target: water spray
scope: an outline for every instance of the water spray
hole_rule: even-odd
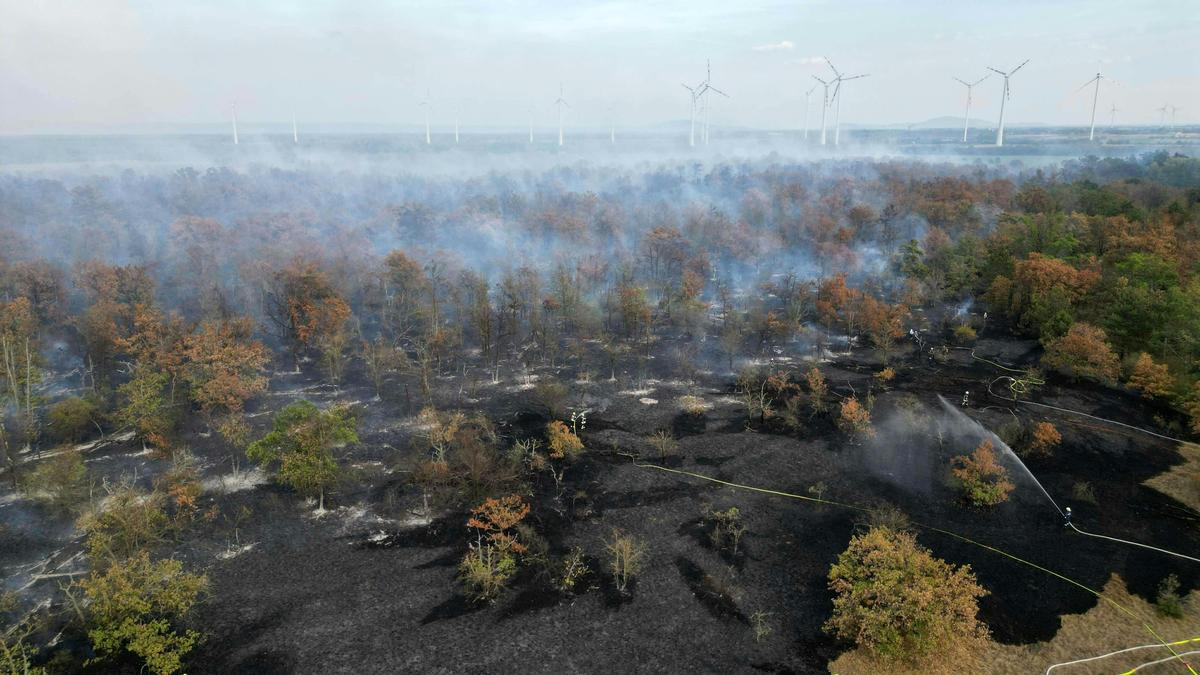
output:
[[[1008,376],[1003,376],[989,383],[988,393],[1002,399],[1078,415],[1119,426],[1171,441],[1181,443],[1185,441],[1115,421],[1081,412],[1033,402],[1016,399],[1017,390],[1014,385],[1022,381]],[[1079,534],[1155,551],[1194,562],[1200,563],[1200,558],[1141,543],[1082,530],[1072,523],[1069,506],[1066,512],[1061,509],[1020,458],[1004,442],[999,443],[1042,491],[1063,517],[1065,526]],[[1004,397],[994,393],[991,388],[994,383],[1003,380],[1011,380],[1010,389],[1014,393],[1014,397]],[[996,366],[1005,370],[1014,371],[1016,370],[976,356],[973,349],[970,355],[976,359]],[[939,395],[943,407],[952,414],[965,415],[949,404]],[[987,430],[974,420],[966,418],[981,429]],[[1041,384],[1041,380],[1032,380],[1036,384]]]
[[[1158,641],[1159,645],[1167,649],[1172,655],[1163,660],[1179,660],[1192,675],[1200,675],[1181,657],[1192,653],[1181,654],[1174,649],[1178,642],[1167,642],[1147,621],[1125,606],[1084,584],[1053,570],[990,545],[951,531],[918,522],[912,521],[913,526],[945,535],[960,541],[995,553],[1050,575],[1088,592],[1109,604],[1136,621]],[[817,497],[797,494],[723,480],[695,472],[640,462],[636,455],[620,452],[618,454],[631,458],[634,467],[641,469],[650,469],[694,478],[733,488],[821,504],[831,505],[869,514],[876,510],[864,506]],[[1135,672],[1137,668],[1122,675]],[[1193,640],[1200,640],[1199,635]]]
[[[944,398],[939,395],[938,400],[949,415],[974,427],[988,435],[998,447],[1020,467],[1024,473],[1040,490],[1064,519],[1068,519],[1067,513],[1062,510],[1046,489],[1010,447],[996,435],[958,409],[948,403]]]

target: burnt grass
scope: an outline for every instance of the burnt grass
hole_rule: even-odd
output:
[[[464,506],[440,505],[428,522],[419,518],[423,494],[405,475],[414,455],[410,420],[420,406],[395,386],[379,401],[353,371],[339,388],[319,386],[316,374],[286,377],[253,412],[266,412],[301,394],[317,402],[357,401],[362,441],[342,458],[358,472],[328,498],[329,513],[319,518],[295,495],[270,483],[215,498],[224,515],[244,507],[252,514],[240,527],[239,540],[254,547],[228,560],[215,557],[229,545],[231,526],[223,519],[201,525],[171,551],[210,575],[213,587],[192,621],[208,635],[190,657],[189,672],[254,673],[688,671],[723,672],[819,672],[847,646],[821,631],[832,607],[825,574],[865,519],[853,510],[735,489],[694,478],[635,466],[629,452],[655,463],[644,437],[660,428],[673,431],[680,448],[664,464],[720,479],[803,495],[820,482],[828,499],[873,507],[891,504],[908,514],[920,542],[946,561],[970,565],[990,594],[980,601],[981,617],[1001,643],[1027,643],[1051,639],[1065,614],[1082,612],[1097,604],[1094,595],[1011,559],[921,527],[935,526],[1003,550],[1098,589],[1115,572],[1133,592],[1153,599],[1160,579],[1175,572],[1185,593],[1200,582],[1197,568],[1166,556],[1071,533],[1040,490],[1008,461],[1017,489],[1009,502],[989,511],[964,507],[947,479],[948,457],[969,452],[985,433],[960,426],[939,444],[929,436],[915,440],[886,423],[915,399],[924,414],[946,418],[939,396],[957,406],[965,390],[972,393],[965,415],[994,431],[1013,418],[1011,405],[985,393],[998,371],[957,349],[941,364],[903,347],[893,359],[900,373],[886,390],[874,387],[877,440],[854,444],[825,417],[810,418],[801,431],[750,424],[726,374],[698,375],[691,384],[669,382],[670,373],[654,373],[652,406],[621,390],[642,388],[630,379],[572,386],[573,393],[588,392],[590,413],[583,457],[567,470],[563,500],[545,479],[527,484],[534,510],[528,519],[557,556],[580,545],[591,571],[570,594],[555,590],[538,571],[523,567],[505,596],[484,606],[464,598],[455,574],[470,539]],[[1026,421],[1050,420],[1063,433],[1063,443],[1051,457],[1028,460],[1028,466],[1059,504],[1072,506],[1078,527],[1196,555],[1200,550],[1200,515],[1140,483],[1181,461],[1171,443],[1081,417],[1019,405],[1014,412]],[[487,386],[490,374],[438,380],[438,406],[486,412],[507,439],[538,433],[548,419],[529,391],[513,391],[511,374],[501,385]],[[1147,428],[1169,415],[1120,390],[1052,379],[1034,399]],[[615,590],[603,544],[615,527],[647,543],[649,563],[625,592]],[[834,393],[864,396],[881,364],[875,354],[862,350],[822,366]],[[738,506],[748,529],[736,555],[713,548],[702,512]],[[1014,366],[1037,359],[1034,344],[997,336],[979,341],[976,353]],[[208,473],[228,471],[228,450],[199,437],[192,450],[209,461]],[[757,611],[771,613],[772,637],[756,644],[749,618]],[[714,406],[702,416],[681,414],[677,398],[697,394]],[[1080,481],[1093,487],[1095,504],[1071,497]],[[557,376],[568,383],[576,376],[565,368]]]

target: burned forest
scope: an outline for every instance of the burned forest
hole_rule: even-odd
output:
[[[502,162],[461,173],[314,161],[169,169],[139,165],[0,172],[0,619],[0,671],[17,673],[646,672],[1031,672],[1135,645],[1150,647],[1104,661],[1108,673],[1172,655],[1153,672],[1185,672],[1200,646],[1200,160],[1177,152],[1022,163],[924,157],[576,160],[524,166]]]

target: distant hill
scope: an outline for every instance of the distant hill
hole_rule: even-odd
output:
[[[906,123],[872,124],[866,124],[842,123],[843,128],[870,129],[907,130],[961,129],[963,125],[963,117],[942,116],[918,122]],[[995,129],[995,122],[971,117],[970,129]]]

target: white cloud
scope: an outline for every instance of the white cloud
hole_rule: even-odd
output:
[[[757,51],[789,51],[794,49],[794,43],[788,40],[784,40],[777,43],[770,43],[759,45],[752,47],[752,50]]]

